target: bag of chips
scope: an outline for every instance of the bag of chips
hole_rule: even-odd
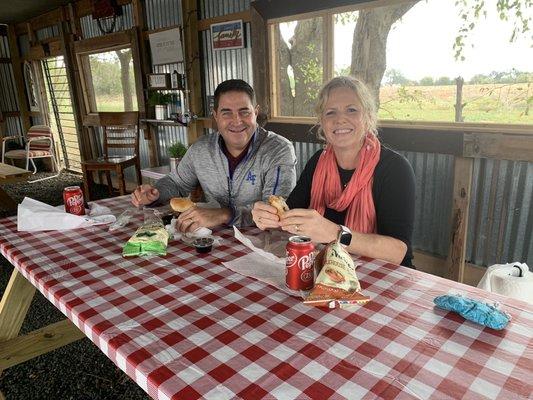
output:
[[[346,308],[355,304],[364,304],[368,302],[370,298],[361,294],[361,289],[360,284],[355,272],[356,267],[350,255],[343,247],[338,240],[328,244],[317,256],[315,260],[315,269],[318,273],[314,286],[304,303],[309,305],[333,308]]]
[[[128,241],[123,248],[123,257],[134,256],[166,255],[166,251],[169,235],[165,228],[160,214],[157,210],[146,208],[144,210],[144,222],[143,224]]]

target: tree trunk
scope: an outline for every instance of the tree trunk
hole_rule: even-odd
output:
[[[279,79],[279,111],[281,116],[294,116],[294,101],[295,99],[292,93],[288,71],[289,64],[292,66],[291,53],[289,48],[283,39],[280,32],[279,25],[276,25],[275,32],[277,42],[278,60],[278,71],[276,71],[277,78]]]
[[[132,54],[131,50],[126,51],[118,50],[115,52],[120,61],[121,73],[121,82],[123,95],[124,107],[124,111],[132,111],[133,109],[132,93],[130,83],[130,77],[129,64],[132,57]]]
[[[386,69],[386,49],[388,34],[393,24],[415,5],[419,1],[413,1],[404,4],[360,10],[356,25],[354,32],[352,50],[352,61],[350,74],[364,81],[367,85],[379,108],[379,90],[384,73]]]
[[[280,81],[279,91],[280,111],[282,115],[293,116],[314,116],[314,107],[318,93],[323,81],[322,44],[322,26],[320,18],[298,21],[293,36],[290,40],[290,47],[284,42],[278,28],[276,32],[278,39],[279,68],[277,77]],[[294,96],[291,87],[288,71],[289,65],[292,69],[294,78]]]

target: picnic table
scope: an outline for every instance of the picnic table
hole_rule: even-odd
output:
[[[12,183],[25,180],[32,174],[30,171],[10,165],[4,163],[0,163],[0,205],[7,210],[12,210],[17,208],[17,204],[4,190],[1,185],[8,183]]]
[[[141,220],[111,234],[104,225],[68,231],[17,232],[16,217],[0,220],[0,252],[16,267],[0,306],[0,369],[85,336],[154,399],[230,399],[234,398],[325,399],[461,399],[531,398],[533,390],[533,305],[379,260],[361,258],[357,271],[364,293],[372,298],[370,302],[353,310],[315,308],[303,304],[301,300],[263,282],[235,273],[221,264],[249,253],[248,249],[236,240],[230,228],[213,231],[222,242],[208,254],[198,255],[192,247],[178,241],[170,241],[167,256],[122,258],[122,248]],[[497,331],[474,324],[457,315],[433,307],[433,297],[448,293],[458,293],[490,302],[498,301],[513,319],[505,330]],[[16,337],[36,287],[69,319],[45,332],[46,328],[31,339]],[[98,201],[116,214],[129,207],[129,196]],[[248,229],[243,232],[248,235],[261,235],[258,229]]]

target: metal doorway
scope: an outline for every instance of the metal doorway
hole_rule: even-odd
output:
[[[63,56],[59,56],[42,60],[43,73],[45,84],[51,126],[56,135],[55,140],[57,153],[64,168],[70,171],[81,172],[81,158],[77,132],[77,128],[72,103],[66,68]]]

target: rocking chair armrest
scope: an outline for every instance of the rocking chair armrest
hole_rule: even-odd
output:
[[[23,137],[19,136],[5,136],[7,137],[2,137],[2,142],[7,142],[5,141],[12,140],[20,139]]]

